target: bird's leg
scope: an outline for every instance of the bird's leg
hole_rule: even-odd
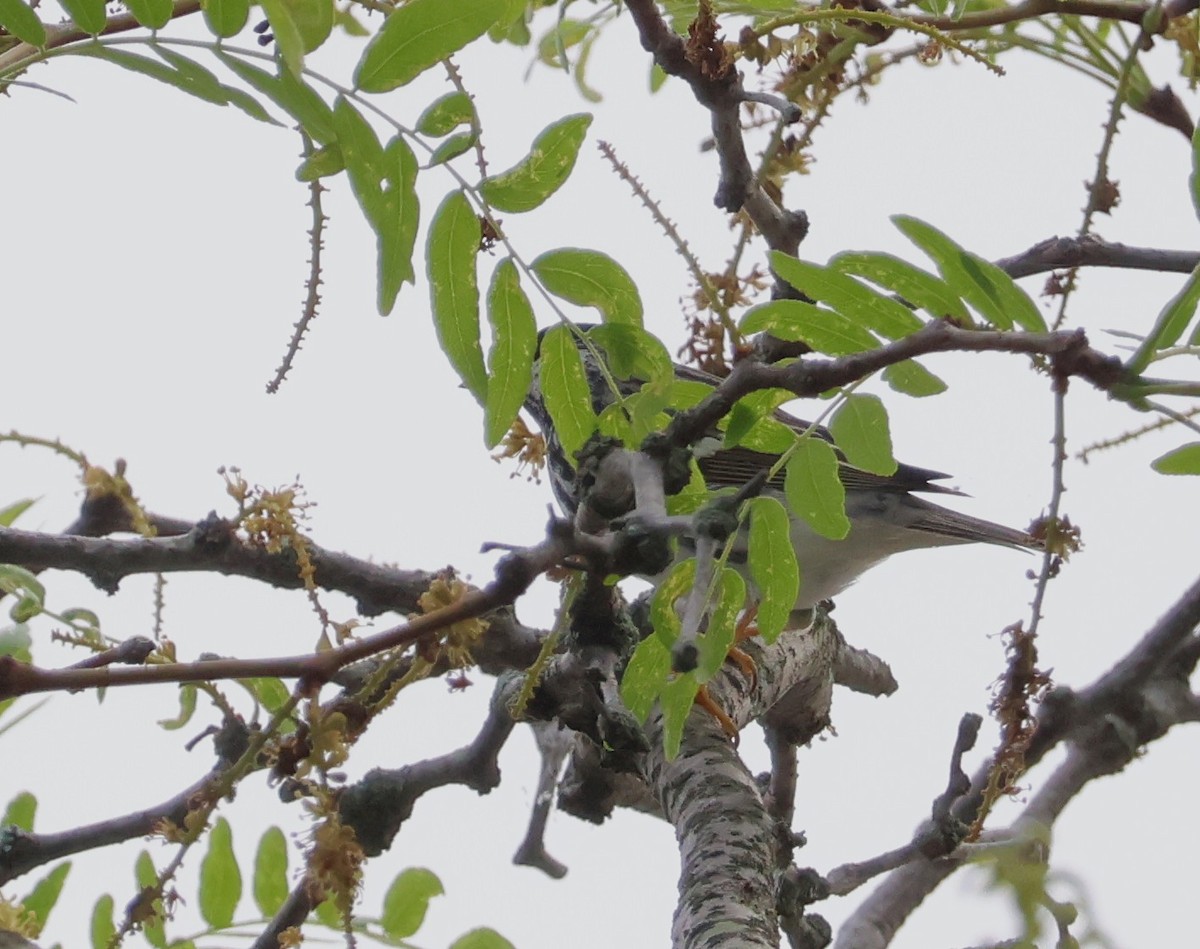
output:
[[[753,688],[757,679],[757,669],[753,659],[736,645],[759,634],[754,622],[757,612],[757,605],[749,607],[739,620],[735,629],[734,644],[729,650],[726,659],[734,663],[750,681],[750,687]],[[714,717],[736,748],[740,736],[736,724],[715,701],[709,693],[706,686],[701,685],[697,693],[695,703]]]
[[[739,731],[736,724],[722,708],[718,705],[709,692],[706,685],[700,685],[693,703],[714,717],[723,731],[730,739],[735,748],[739,744],[740,737]]]
[[[758,607],[756,603],[748,608],[739,620],[735,629],[734,644],[727,655],[727,660],[734,662],[750,681],[750,687],[753,688],[757,680],[757,671],[755,663],[749,655],[739,648],[739,644],[757,635],[759,631],[755,622]]]

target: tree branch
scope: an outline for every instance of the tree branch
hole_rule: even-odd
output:
[[[1022,253],[995,261],[995,264],[1015,279],[1057,269],[1091,266],[1184,273],[1191,273],[1200,263],[1200,252],[1136,247],[1106,241],[1094,235],[1080,237],[1052,237],[1040,242]]]
[[[830,389],[849,384],[906,359],[937,352],[1002,352],[1050,357],[1058,374],[1080,376],[1101,390],[1109,390],[1126,378],[1120,360],[1091,348],[1083,330],[1036,332],[964,329],[942,319],[930,321],[914,333],[877,348],[834,359],[805,358],[787,365],[764,364],[755,360],[743,359],[712,393],[693,408],[675,415],[665,431],[668,445],[683,447],[694,443],[730,411],[738,400],[753,391],[773,388],[786,389],[801,398],[811,398]]]
[[[45,25],[46,41],[42,49],[23,42],[0,54],[0,73],[33,60],[43,51],[60,47],[70,43],[91,40],[93,36],[73,24],[67,25]],[[109,15],[100,35],[105,36],[143,28],[142,24],[130,13]],[[171,20],[194,14],[201,9],[201,0],[174,0]]]
[[[646,728],[650,747],[642,769],[679,841],[681,860],[680,898],[673,928],[673,946],[679,949],[724,945],[731,927],[737,927],[739,947],[778,945],[776,905],[778,894],[775,827],[758,787],[713,717],[693,708],[677,758],[667,761],[663,747],[661,714],[653,714]],[[807,630],[785,634],[769,648],[752,639],[743,645],[758,670],[752,685],[742,670],[729,665],[709,683],[710,694],[736,724],[744,725],[801,683],[812,683],[810,719],[827,722],[833,666],[841,643],[833,625],[820,619]]]
[[[39,866],[67,856],[149,835],[165,820],[182,825],[193,800],[207,794],[212,777],[211,773],[177,794],[158,804],[117,817],[57,833],[29,833],[7,826],[0,830],[0,886],[5,884]]]
[[[1038,726],[1025,757],[1027,771],[1063,740],[1073,743],[1067,759],[1031,800],[1024,814],[1003,837],[1019,838],[1036,824],[1049,827],[1075,795],[1093,778],[1118,771],[1135,758],[1142,746],[1162,736],[1176,724],[1194,721],[1200,716],[1200,703],[1187,684],[1200,653],[1200,637],[1194,633],[1200,623],[1200,582],[1194,582],[1137,645],[1091,686],[1077,693],[1062,687],[1045,698],[1038,714]],[[957,869],[972,850],[966,846],[952,858],[912,861],[889,875],[846,921],[838,935],[834,949],[883,949],[907,918],[937,886]],[[974,775],[970,791],[955,802],[951,812],[959,820],[970,824],[979,810],[993,765],[989,761]]]
[[[808,220],[804,212],[789,212],[774,201],[757,182],[746,151],[740,121],[740,103],[746,99],[739,74],[724,58],[723,46],[717,37],[711,11],[704,8],[694,24],[687,44],[668,27],[652,0],[627,0],[626,5],[638,29],[642,45],[665,72],[687,82],[696,98],[710,112],[715,145],[720,164],[720,177],[714,203],[731,214],[744,208],[771,248],[794,254],[807,232]]]
[[[503,678],[495,685],[487,716],[476,737],[470,744],[441,756],[424,760],[396,769],[373,769],[359,781],[344,789],[339,799],[339,813],[342,823],[354,829],[357,841],[368,857],[376,856],[388,849],[404,821],[411,815],[415,801],[431,790],[453,784],[461,784],[485,795],[500,783],[498,756],[515,725],[507,704],[514,694],[511,682]]]
[[[68,534],[56,535],[0,528],[0,562],[18,563],[30,570],[57,569],[71,570],[87,576],[101,591],[115,593],[122,578],[143,573],[210,572],[249,578],[283,589],[301,589],[304,585],[294,552],[272,553],[239,539],[233,524],[212,514],[181,532],[184,522],[170,521],[176,536],[140,537],[119,539],[82,536],[68,528]],[[344,593],[354,598],[361,615],[374,616],[386,611],[406,612],[418,609],[418,599],[437,575],[423,571],[407,571],[383,566],[340,553],[332,552],[310,543],[310,555],[315,568],[316,582],[321,588]]]
[[[11,656],[0,656],[0,699],[38,692],[136,685],[149,683],[205,681],[265,676],[328,682],[340,668],[386,650],[411,644],[464,620],[478,618],[494,609],[512,604],[537,576],[576,551],[575,534],[570,525],[554,519],[549,526],[547,539],[537,546],[510,553],[496,567],[494,580],[482,589],[469,590],[455,602],[371,636],[359,638],[320,653],[255,659],[225,659],[130,668],[62,669],[50,670],[23,663]],[[25,557],[37,564],[42,542],[59,551],[81,544],[112,545],[122,542],[52,537],[5,530],[0,538],[0,560],[8,559],[4,542],[10,534],[20,534],[16,542],[26,541]],[[134,554],[178,542],[177,539],[132,541]]]

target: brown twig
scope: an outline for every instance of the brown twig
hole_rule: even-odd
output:
[[[1200,263],[1200,252],[1137,247],[1106,241],[1091,234],[1073,238],[1051,237],[1021,253],[994,262],[1014,279],[1059,269],[1092,266],[1183,273],[1191,273]]]
[[[1123,380],[1125,375],[1119,360],[1091,348],[1083,330],[1038,333],[963,329],[945,320],[935,320],[908,336],[874,349],[835,359],[808,358],[785,366],[768,365],[752,360],[742,360],[712,394],[690,410],[675,415],[665,433],[668,443],[675,446],[691,445],[730,411],[738,399],[755,390],[774,388],[785,389],[802,398],[812,397],[828,390],[854,382],[903,360],[936,352],[1002,352],[1050,357],[1058,374],[1080,376],[1101,390],[1109,390]]]
[[[272,378],[266,385],[266,390],[270,395],[277,392],[291,368],[309,327],[318,314],[318,308],[321,301],[320,288],[322,283],[321,266],[324,232],[328,219],[323,210],[321,195],[326,189],[322,185],[319,177],[309,182],[310,199],[306,204],[311,210],[311,226],[308,232],[310,241],[309,273],[305,283],[305,296],[300,319],[296,322],[283,359]],[[308,134],[301,129],[300,133],[304,143],[304,157],[308,157],[314,152],[314,145]]]
[[[45,50],[53,49],[75,42],[91,40],[93,36],[74,25],[46,25],[46,40],[42,48],[25,43],[20,43],[0,55],[0,73],[33,59]],[[106,36],[143,28],[142,24],[130,13],[109,16],[104,27],[98,35]],[[201,5],[200,0],[175,0],[171,16],[173,20],[199,12]]]
[[[328,682],[339,669],[354,662],[396,647],[407,646],[465,619],[477,618],[496,608],[511,604],[540,573],[560,562],[574,550],[570,532],[551,530],[542,545],[503,557],[495,571],[495,579],[482,590],[470,590],[453,603],[376,634],[357,639],[321,653],[253,659],[227,659],[132,668],[67,669],[45,669],[22,663],[10,656],[0,657],[0,699],[39,692],[111,687],[168,682],[176,683],[267,676],[297,679],[319,683]],[[30,534],[32,540],[82,542],[81,538],[43,538]],[[0,558],[6,559],[3,544],[0,537]],[[91,541],[95,544],[115,544],[111,541]]]

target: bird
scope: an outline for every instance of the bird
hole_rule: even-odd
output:
[[[801,584],[794,610],[803,612],[842,593],[867,571],[897,553],[925,548],[978,543],[1031,551],[1042,549],[1043,542],[1028,532],[964,514],[917,496],[923,494],[964,496],[962,491],[939,483],[951,476],[942,472],[901,463],[891,475],[879,475],[851,465],[839,452],[838,473],[845,490],[845,514],[851,525],[848,534],[839,541],[820,535],[798,516],[790,517],[790,538],[799,565]],[[724,447],[722,434],[714,429],[694,446],[696,460],[708,489],[743,488],[752,479],[764,475],[780,459],[777,455],[740,446]],[[554,422],[542,396],[539,386],[541,345],[547,330],[540,331],[532,384],[524,406],[545,437],[547,478],[564,514],[573,518],[581,503],[577,474],[556,435]],[[604,353],[600,345],[589,346],[575,336],[596,413],[617,401],[611,386],[612,372],[604,372],[595,360]],[[808,431],[837,448],[831,432],[778,409],[772,417],[797,433]],[[722,379],[696,368],[674,364],[676,379],[717,386]],[[782,498],[784,475],[780,471],[766,481],[764,493]],[[616,380],[623,397],[640,390],[642,379]],[[729,562],[745,561],[745,547],[734,550]],[[586,334],[592,327],[582,323],[577,328]]]

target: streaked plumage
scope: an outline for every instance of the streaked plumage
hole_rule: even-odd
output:
[[[791,519],[791,540],[796,551],[802,578],[796,609],[806,609],[844,590],[865,571],[895,553],[922,548],[980,542],[1022,549],[1038,549],[1042,544],[1028,533],[954,511],[916,496],[916,493],[962,495],[960,491],[935,483],[949,477],[944,473],[904,464],[888,477],[854,467],[842,458],[838,474],[846,490],[846,513],[852,528],[845,539],[833,541],[814,532],[798,516]],[[715,430],[695,446],[696,459],[709,488],[738,487],[773,466],[779,456],[742,447],[722,448],[722,434]],[[552,422],[540,396],[535,368],[534,384],[525,406],[546,436],[549,480],[564,511],[573,515],[579,504],[575,491],[575,473],[556,438]],[[583,351],[585,368],[597,412],[614,400],[590,353]],[[721,379],[692,368],[676,365],[676,377],[717,386]],[[773,418],[800,433],[810,424],[779,410]],[[765,492],[781,496],[784,478],[781,472],[768,482]],[[627,380],[619,382],[624,393],[630,394],[640,389],[641,381]],[[834,444],[832,437],[826,428],[817,427],[812,434]]]

